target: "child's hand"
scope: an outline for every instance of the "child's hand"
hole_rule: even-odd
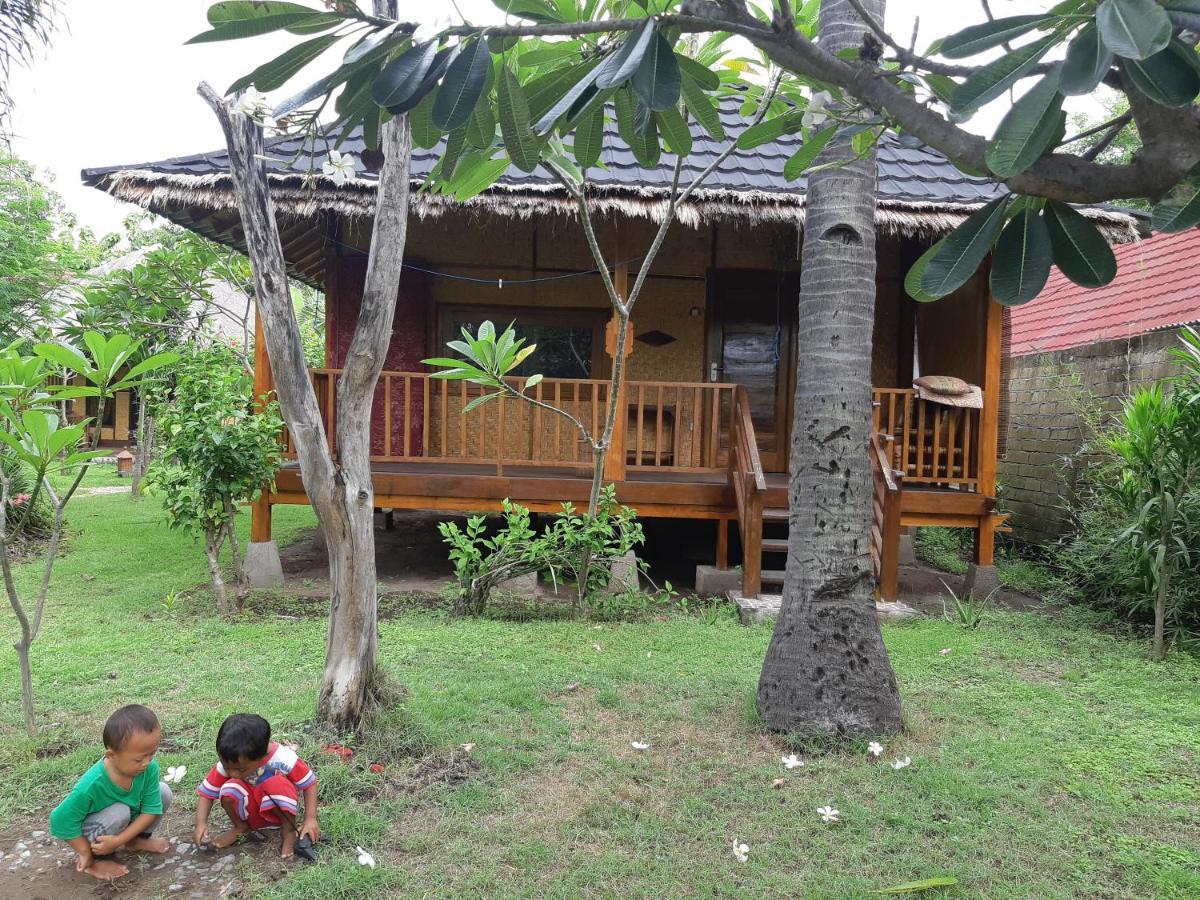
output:
[[[202,824],[198,823],[195,828],[192,834],[193,842],[198,845],[203,845],[208,843],[210,838],[209,829],[206,822]]]
[[[302,824],[299,830],[299,837],[302,838],[307,835],[314,844],[320,840],[321,831],[316,819],[306,819]]]
[[[117,835],[102,835],[92,842],[90,846],[93,854],[97,856],[105,856],[110,854],[121,848],[124,845]]]

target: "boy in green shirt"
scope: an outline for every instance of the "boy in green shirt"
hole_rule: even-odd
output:
[[[85,773],[71,792],[50,814],[50,833],[70,844],[77,854],[75,869],[103,880],[111,880],[129,874],[127,867],[107,857],[118,849],[164,853],[170,848],[167,841],[152,834],[171,801],[171,790],[159,779],[159,766],[154,757],[161,740],[161,729],[156,715],[147,707],[135,704],[121,707],[109,717],[103,729],[104,756]]]

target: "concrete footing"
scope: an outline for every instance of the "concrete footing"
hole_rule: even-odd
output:
[[[701,598],[722,597],[739,590],[741,586],[741,572],[736,569],[720,569],[714,566],[706,565],[698,565],[696,569],[695,582],[695,594]]]
[[[626,555],[613,560],[611,567],[611,573],[606,592],[610,594],[619,594],[631,590],[636,590],[640,588],[638,561],[634,551],[629,551]]]
[[[281,588],[284,584],[284,577],[278,547],[275,541],[251,542],[246,547],[244,567],[249,584],[259,588]]]
[[[974,563],[970,563],[963,581],[963,586],[960,596],[972,595],[978,600],[983,600],[1000,588],[998,574],[994,566],[982,566]]]
[[[900,565],[912,566],[917,564],[915,549],[915,534],[911,532],[900,534],[899,541],[898,561]]]
[[[763,595],[757,598],[745,598],[737,590],[728,592],[729,597],[738,607],[740,621],[744,625],[752,625],[772,621],[778,617],[782,599],[780,595]],[[876,602],[876,610],[879,618],[892,620],[913,618],[922,615],[918,610],[901,602]]]
[[[500,594],[525,598],[531,598],[535,596],[538,586],[538,576],[536,572],[530,572],[523,575],[509,579],[496,585],[495,591]]]

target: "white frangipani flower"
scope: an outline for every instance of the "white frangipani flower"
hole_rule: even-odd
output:
[[[804,129],[823,124],[828,119],[828,115],[825,111],[826,106],[833,100],[832,95],[827,91],[819,91],[814,93],[803,114],[801,124]]]
[[[793,753],[786,757],[782,757],[781,760],[786,769],[790,770],[798,767],[802,767],[806,764],[796,756],[797,755]]]
[[[650,744],[646,742],[640,741],[632,741],[630,745],[632,748],[638,751],[644,751],[650,749]]]
[[[747,862],[748,858],[749,848],[747,844],[741,843],[736,839],[735,839],[732,846],[733,854],[738,861],[743,863]]]
[[[237,106],[237,110],[254,120],[265,128],[275,128],[275,121],[271,114],[272,108],[266,97],[251,86],[240,96]]]
[[[824,806],[817,809],[818,814],[821,816],[823,823],[828,824],[839,822],[840,811],[830,806]]]
[[[181,783],[187,772],[187,767],[182,765],[177,767],[173,766],[168,767],[166,775],[162,779],[165,783],[170,784]]]
[[[476,745],[472,742],[468,742],[460,745],[460,747],[465,753],[470,754]]]
[[[868,752],[875,757],[879,757],[883,752],[884,748],[878,741],[871,741],[868,746]]]
[[[948,655],[952,652],[952,648],[944,648],[938,651],[940,655]]]
[[[911,759],[909,756],[905,756],[902,760],[898,758],[890,764],[893,769],[898,771],[911,765]]]
[[[372,854],[371,854],[360,846],[356,846],[355,849],[358,853],[357,861],[361,865],[367,866],[373,869],[376,867],[376,862]]]
[[[330,149],[328,159],[322,166],[323,173],[332,179],[336,185],[341,186],[355,178],[355,166],[352,158],[348,153],[344,153]]]

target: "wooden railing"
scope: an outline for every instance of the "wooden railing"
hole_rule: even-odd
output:
[[[890,444],[882,434],[875,433],[872,437],[869,451],[873,480],[871,534],[870,550],[880,598],[890,601],[895,599],[898,589],[898,564],[901,515],[901,488],[903,476],[892,470]]]
[[[426,373],[386,371],[381,374],[374,398],[371,426],[371,461],[389,463],[452,463],[493,466],[500,475],[506,465],[587,469],[593,464],[592,451],[573,424],[561,415],[511,397],[499,397],[466,412],[471,402],[490,390],[462,381],[437,380]],[[726,472],[735,385],[630,381],[626,384],[627,418],[624,440],[627,468],[633,471],[720,473]],[[596,436],[603,428],[608,405],[609,382],[598,380],[546,378],[529,393],[533,398],[568,412]],[[332,451],[336,452],[335,428],[339,369],[314,369],[309,371]],[[294,457],[294,449],[285,435],[286,454]],[[512,379],[512,385],[519,388],[525,379]]]
[[[749,396],[745,387],[737,385],[733,395],[733,410],[728,473],[738,512],[738,526],[743,550],[742,593],[744,597],[757,597],[761,588],[763,506],[766,484],[750,412]]]
[[[883,436],[888,444],[892,467],[910,483],[956,486],[970,490],[976,489],[979,477],[980,410],[951,407],[920,399],[914,389],[887,388],[874,390],[873,432]]]

